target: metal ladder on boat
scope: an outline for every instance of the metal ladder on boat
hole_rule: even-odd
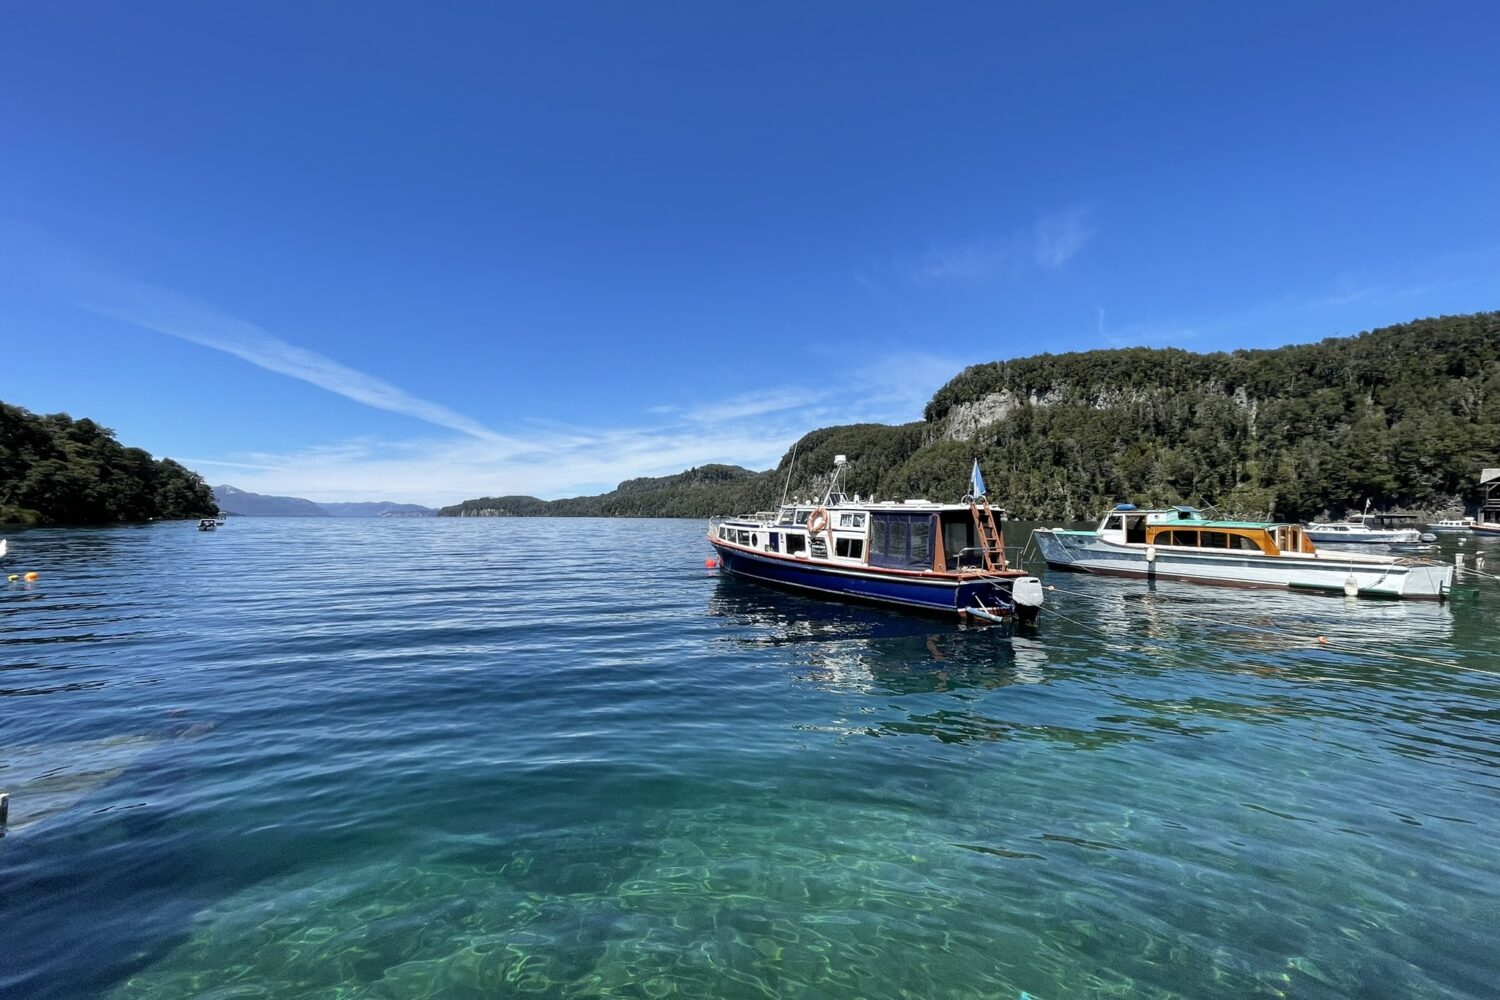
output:
[[[993,510],[986,497],[981,496],[970,501],[971,513],[979,540],[985,570],[989,572],[1002,571],[1008,569],[1004,546],[1003,534],[996,521]]]

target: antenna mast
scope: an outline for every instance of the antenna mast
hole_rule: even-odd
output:
[[[794,447],[781,500],[781,505],[785,505],[788,492],[795,465],[797,450],[800,445],[800,439],[794,443]]]

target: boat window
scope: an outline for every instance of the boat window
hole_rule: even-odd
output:
[[[811,510],[798,510],[796,513],[794,523],[801,525],[806,524],[809,519],[811,514]]]
[[[727,538],[727,530],[721,525],[717,530],[717,534],[720,539],[723,540]]]
[[[913,525],[910,533],[909,550],[909,562],[913,565],[925,565],[930,566],[932,562],[932,533],[930,524],[925,525]]]
[[[775,532],[769,532],[767,542],[769,551],[776,552],[779,548],[779,534]]]
[[[841,557],[858,559],[863,557],[863,539],[837,538],[836,543],[836,554]]]
[[[840,516],[839,526],[845,528],[860,528],[864,527],[865,521],[865,515],[862,513],[841,513]]]
[[[786,537],[786,550],[787,554],[793,554],[804,552],[807,547],[807,536],[800,534],[788,534]]]
[[[1233,536],[1237,548],[1244,551],[1259,552],[1260,547],[1255,540],[1247,536],[1241,535]]]
[[[1228,537],[1224,532],[1210,531],[1204,531],[1200,533],[1201,546],[1207,548],[1216,548],[1223,549],[1228,547]]]
[[[930,568],[932,560],[932,548],[936,517],[930,514],[882,513],[872,514],[873,535],[870,550],[869,561],[871,565],[905,569]]]
[[[1123,519],[1120,515],[1114,515],[1109,517],[1106,525],[1107,529],[1118,530],[1122,530],[1124,526]]]
[[[748,544],[748,533],[743,530],[737,530],[737,542],[742,545]]]
[[[961,515],[945,515],[942,525],[942,541],[947,570],[955,570],[982,565],[983,555],[977,548],[973,525],[967,514]]]
[[[752,533],[750,537],[750,542],[751,546],[755,547],[759,546],[758,534]]]
[[[1135,516],[1126,519],[1126,543],[1144,543],[1146,539],[1145,516]]]
[[[1195,530],[1189,530],[1179,529],[1172,533],[1175,540],[1168,544],[1196,547],[1198,544],[1198,532]]]

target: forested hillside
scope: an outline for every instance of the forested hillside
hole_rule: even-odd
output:
[[[814,430],[797,444],[792,492],[810,493],[825,479],[836,453],[849,455],[848,489],[890,498],[956,499],[964,493],[972,460],[981,460],[991,497],[1017,517],[1070,520],[1092,517],[1106,505],[1127,500],[1141,504],[1198,503],[1244,514],[1299,518],[1364,506],[1452,509],[1472,493],[1480,467],[1500,465],[1500,312],[1415,321],[1350,337],[1274,349],[1198,354],[1177,349],[1131,348],[1032,357],[969,367],[937,392],[920,422],[900,426],[854,425]],[[662,479],[630,481],[611,494],[550,502],[507,497],[507,513],[649,516],[703,516],[764,508],[779,498],[791,452],[773,470],[763,473],[712,465]],[[481,499],[442,510],[449,516],[505,503]]]
[[[111,431],[88,419],[74,420],[65,414],[39,415],[0,402],[0,523],[100,523],[214,515],[216,507],[210,490],[198,475],[169,459],[156,460],[144,450],[122,446]]]

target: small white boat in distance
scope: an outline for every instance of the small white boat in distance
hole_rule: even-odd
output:
[[[1397,527],[1403,522],[1415,522],[1416,516],[1407,514],[1371,514],[1367,506],[1366,511],[1340,522],[1312,523],[1302,525],[1307,537],[1318,543],[1378,544],[1418,542],[1421,533],[1412,527]]]
[[[1460,519],[1453,518],[1443,519],[1428,525],[1429,532],[1470,532],[1476,520],[1471,517],[1464,517]]]
[[[1095,530],[1037,529],[1034,537],[1048,565],[1056,569],[1253,588],[1279,588],[1370,597],[1443,600],[1451,589],[1455,567],[1428,559],[1345,552],[1320,553],[1299,524],[1206,519],[1196,508],[1182,506],[1164,510],[1141,510],[1125,503],[1108,512]]]

